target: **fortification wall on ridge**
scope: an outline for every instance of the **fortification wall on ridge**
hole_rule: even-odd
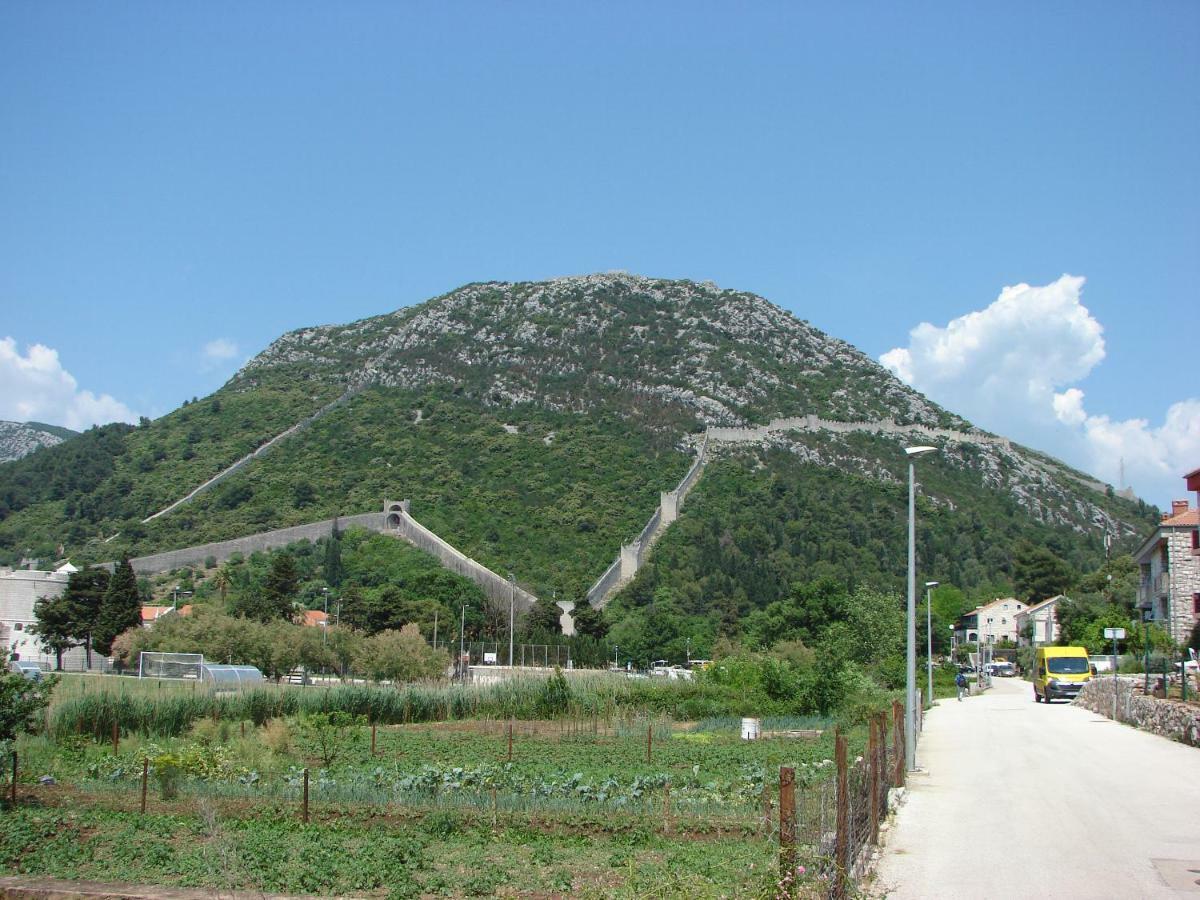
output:
[[[235,462],[184,496],[142,520],[143,525],[170,512],[193,499],[200,494],[212,489],[229,477],[241,470],[251,462],[267,454],[279,443],[306,428],[333,409],[345,403],[360,388],[354,388],[347,391],[309,416],[303,419],[261,445],[253,451]]]
[[[246,556],[255,552],[281,548],[298,541],[315,541],[330,535],[335,521],[340,529],[355,526],[374,531],[384,531],[384,512],[353,515],[264,532],[239,538],[199,545],[131,559],[134,571],[139,574],[152,574],[184,567],[203,566],[209,557],[215,558],[217,564],[223,563],[236,553]]]
[[[392,532],[418,548],[438,558],[443,566],[479,584],[488,598],[494,601],[507,603],[514,590],[513,584],[485,566],[467,556],[411,517],[408,510],[393,504],[386,514],[385,532]],[[537,597],[521,587],[515,586],[515,603],[518,611],[529,608],[537,601]]]

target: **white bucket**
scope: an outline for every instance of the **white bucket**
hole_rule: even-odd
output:
[[[741,721],[741,737],[745,740],[755,740],[759,739],[761,735],[760,726],[760,720],[757,718],[743,717]]]

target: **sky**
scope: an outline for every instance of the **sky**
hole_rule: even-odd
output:
[[[1200,466],[1200,5],[1193,2],[1006,4],[559,2],[32,3],[0,2],[0,419],[84,426],[163,413],[219,387],[239,366],[288,329],[377,315],[479,280],[526,280],[617,269],[754,291],[866,352],[929,396],[982,426],[1059,457],[1162,506],[1185,493],[1181,475]]]

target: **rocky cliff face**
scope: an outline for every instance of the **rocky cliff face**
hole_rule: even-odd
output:
[[[66,429],[54,429],[34,423],[22,423],[6,421],[0,421],[0,463],[17,460],[40,448],[54,446],[62,442],[69,433]]]
[[[891,418],[903,422],[966,428],[966,423],[909,388],[856,348],[823,333],[755,294],[722,289],[712,284],[652,279],[617,272],[536,282],[471,284],[415,307],[345,325],[302,329],[281,337],[237,374],[233,386],[245,389],[278,377],[303,377],[353,386],[368,384],[406,387],[457,384],[491,403],[538,402],[556,409],[582,411],[603,404],[651,400],[688,413],[700,424],[741,424],[767,416],[815,414],[840,420]]]

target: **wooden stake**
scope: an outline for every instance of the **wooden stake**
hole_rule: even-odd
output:
[[[143,767],[141,781],[140,812],[144,815],[147,810],[147,794],[148,772],[148,759],[143,758]]]
[[[115,719],[112,724],[112,742],[114,755],[119,752],[119,725]]]
[[[796,826],[795,819],[795,776],[794,767],[780,767],[780,828],[779,833],[780,855],[780,877],[790,882],[794,875]]]
[[[664,834],[671,834],[671,818],[670,795],[670,782],[668,781],[664,784],[663,803],[664,829]]]
[[[646,762],[647,764],[651,763],[652,753],[652,738],[653,726],[652,723],[648,725],[647,732],[646,755]]]
[[[507,758],[508,762],[511,762],[513,758],[513,723],[511,719],[508,724],[507,735]]]
[[[838,727],[835,731],[835,755],[837,778],[836,801],[836,822],[835,865],[833,894],[834,898],[844,898],[846,894],[847,879],[850,862],[850,837],[847,752],[847,740]]]
[[[303,788],[302,811],[302,821],[305,825],[309,823],[309,771],[306,767],[303,771]]]
[[[15,807],[17,800],[18,763],[18,755],[15,749],[12,753],[12,769],[10,791],[10,798],[11,804]]]
[[[373,758],[376,754],[376,724],[372,722],[371,729],[371,746],[370,753]]]
[[[241,736],[243,739],[245,738],[246,728],[245,720],[242,720],[240,724]]]

